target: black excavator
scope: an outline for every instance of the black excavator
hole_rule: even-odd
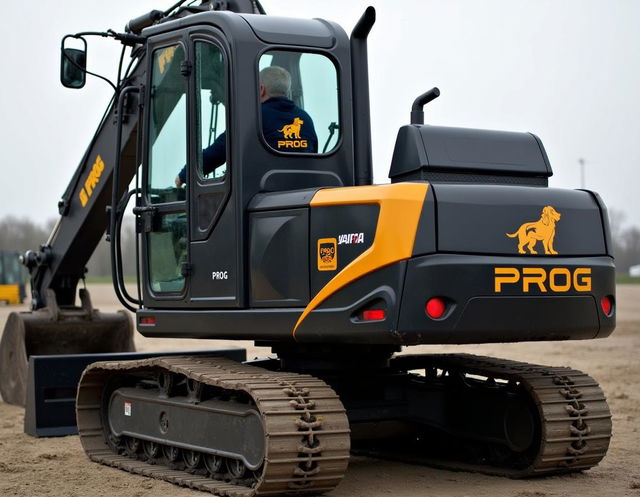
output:
[[[127,68],[121,63],[112,101],[59,205],[60,220],[47,244],[23,257],[31,275],[33,311],[12,316],[5,328],[2,347],[2,396],[20,403],[20,373],[28,355],[54,349],[71,352],[131,350],[133,333],[126,314],[97,314],[83,289],[78,307],[75,296],[88,259],[105,230],[111,245],[114,288],[123,306],[135,313],[135,327],[143,336],[246,340],[272,348],[273,357],[244,363],[218,358],[184,356],[94,363],[85,370],[77,390],[77,422],[83,448],[93,461],[226,496],[316,494],[331,490],[343,479],[351,452],[513,477],[577,472],[594,466],[605,456],[611,435],[611,415],[599,383],[580,371],[463,354],[397,355],[403,346],[603,338],[615,329],[614,265],[605,204],[595,192],[547,187],[552,171],[541,140],[533,134],[425,125],[423,106],[440,94],[435,87],[414,100],[410,123],[399,129],[387,184],[373,185],[366,39],[375,21],[375,9],[367,8],[350,35],[332,21],[270,17],[255,0],[205,1],[197,5],[180,2],[167,11],[153,11],[129,22],[125,33],[78,33],[63,40],[61,78],[66,87],[83,87],[86,73],[86,36],[97,34],[119,40],[132,56]],[[124,286],[120,230],[126,207],[131,201],[136,218],[138,275],[136,295]],[[261,74],[273,68],[286,75],[286,95],[276,96],[292,110],[286,125],[270,130]]]

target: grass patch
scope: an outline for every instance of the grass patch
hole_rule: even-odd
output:
[[[619,273],[617,274],[616,275],[616,283],[619,284],[640,284],[640,277],[634,277],[627,274]]]

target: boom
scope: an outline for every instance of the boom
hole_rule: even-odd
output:
[[[54,291],[59,305],[74,305],[78,281],[85,276],[85,267],[105,230],[106,224],[106,209],[111,200],[112,176],[116,158],[115,137],[117,130],[117,93],[112,100],[63,197],[59,204],[60,217],[47,242],[36,252],[28,252],[25,256],[25,262],[31,273],[32,305],[33,310],[47,306],[47,288]],[[136,173],[136,147],[138,132],[137,97],[128,100],[122,128],[121,169],[119,192],[123,192]],[[137,55],[134,69],[124,82],[126,86],[141,84],[145,73],[145,54],[141,48]]]

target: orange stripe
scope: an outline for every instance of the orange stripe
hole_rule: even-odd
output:
[[[382,267],[411,257],[420,216],[428,188],[428,183],[399,183],[384,185],[349,187],[318,190],[310,203],[311,207],[317,207],[341,205],[376,204],[380,206],[379,216],[373,244],[331,279],[315,296],[309,303],[299,318],[293,330],[294,339],[298,328],[307,315],[329,297],[353,281]]]

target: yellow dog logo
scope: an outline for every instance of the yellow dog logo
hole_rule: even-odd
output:
[[[301,125],[305,122],[301,118],[295,117],[292,124],[285,125],[283,128],[278,130],[278,132],[283,132],[285,139],[289,139],[293,138],[296,139],[300,139],[300,131]]]
[[[518,253],[525,254],[525,245],[531,254],[538,254],[534,248],[538,241],[542,241],[545,255],[556,255],[559,253],[554,250],[553,244],[555,235],[556,223],[560,220],[561,216],[552,206],[545,206],[542,210],[541,218],[537,221],[522,224],[517,231],[511,234],[505,234],[511,238],[518,237]]]

